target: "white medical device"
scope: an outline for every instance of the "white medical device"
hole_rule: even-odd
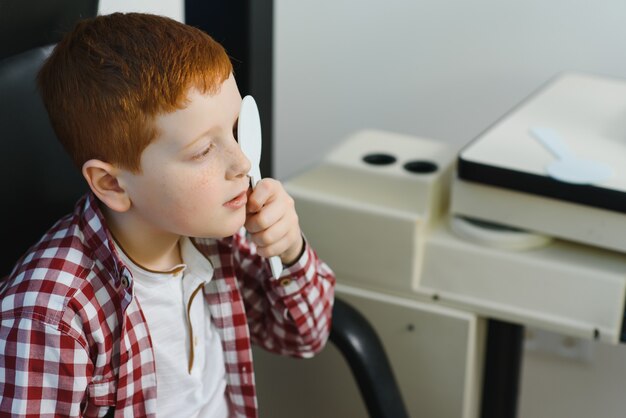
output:
[[[295,199],[303,231],[318,253],[337,272],[339,295],[362,311],[381,334],[411,413],[419,416],[476,418],[479,414],[487,318],[551,331],[568,336],[614,343],[626,340],[623,325],[626,282],[626,81],[569,72],[552,80],[459,151],[440,141],[380,131],[361,131],[343,141],[320,164],[287,181],[286,188]],[[335,359],[306,372],[313,376],[331,369],[339,382]],[[351,405],[344,392],[330,403]],[[330,384],[324,396],[332,397],[340,389]],[[276,370],[273,360],[265,359],[268,371]],[[295,363],[287,369],[305,373]]]
[[[574,336],[619,342],[622,331],[626,285],[626,93],[625,81],[580,74],[565,74],[554,79],[459,152],[441,142],[378,131],[361,131],[341,144],[319,166],[289,181],[288,189],[295,198],[309,238],[345,282],[418,298],[430,297],[447,306],[459,307],[484,315],[540,327]],[[578,184],[557,179],[548,170],[555,157],[532,133],[539,128],[558,134],[571,153],[608,170],[599,177],[592,171],[593,183]]]

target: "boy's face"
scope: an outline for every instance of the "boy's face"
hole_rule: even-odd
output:
[[[131,209],[145,227],[156,228],[155,232],[164,232],[193,237],[224,237],[234,234],[245,223],[247,194],[249,183],[247,175],[250,165],[236,141],[235,132],[242,100],[232,73],[215,95],[202,94],[192,87],[188,94],[188,107],[169,113],[160,115],[154,118],[159,135],[143,152],[141,158],[142,173],[136,174],[123,170],[119,177],[131,200]]]

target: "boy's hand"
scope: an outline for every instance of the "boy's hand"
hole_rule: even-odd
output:
[[[287,265],[296,261],[302,251],[303,243],[294,201],[287,193],[280,182],[271,178],[266,178],[258,182],[254,190],[250,189],[248,196],[246,221],[245,226],[251,236],[252,241],[257,245],[259,254],[264,257],[279,256],[283,264]]]

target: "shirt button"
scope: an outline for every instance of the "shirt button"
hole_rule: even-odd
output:
[[[197,346],[198,344],[198,338],[196,335],[194,338],[194,346]]]
[[[121,282],[123,288],[128,289],[130,284],[130,280],[128,276],[127,275],[123,275]]]
[[[288,278],[284,278],[280,280],[280,285],[284,287],[285,287],[291,284],[292,280],[293,279]]]

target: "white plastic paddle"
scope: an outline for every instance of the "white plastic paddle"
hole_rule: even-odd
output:
[[[610,167],[603,163],[579,158],[572,154],[566,144],[553,129],[546,128],[532,128],[530,132],[544,147],[554,155],[557,159],[547,165],[546,169],[551,178],[564,182],[578,184],[586,184],[599,183],[611,177],[612,171]]]
[[[251,165],[248,175],[251,180],[253,190],[261,179],[260,166],[262,143],[262,135],[260,117],[257,105],[253,97],[249,95],[243,98],[239,115],[237,131],[239,144],[243,152],[250,161]],[[283,267],[281,259],[277,255],[269,258],[271,270],[274,278],[278,278],[282,274]]]

